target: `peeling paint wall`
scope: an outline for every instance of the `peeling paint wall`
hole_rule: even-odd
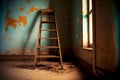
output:
[[[1,0],[0,3],[0,39],[0,54],[23,54],[24,51],[28,53],[28,54],[33,51],[34,51],[35,47],[36,47],[36,43],[38,34],[38,28],[40,20],[39,19],[39,11],[43,9],[54,9],[57,15],[56,17],[57,19],[60,35],[61,45],[63,48],[61,49],[65,50],[68,46],[69,47],[70,42],[68,36],[69,38],[68,28],[69,30],[69,20],[68,22],[69,17],[69,0]],[[42,36],[44,36],[44,37],[48,35],[47,33],[43,33]],[[47,41],[43,41],[42,44],[47,44]],[[47,25],[43,25],[46,27],[47,27]],[[63,13],[63,15],[60,14]],[[67,14],[68,16],[66,16]],[[67,7],[64,7],[65,6]]]

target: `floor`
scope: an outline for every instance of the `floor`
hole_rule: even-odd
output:
[[[54,62],[42,61],[38,63],[37,62],[37,66],[34,70],[33,67],[33,62],[29,61],[0,61],[0,80],[120,80],[120,78],[117,72],[117,74],[112,74],[105,76],[100,77],[99,75],[99,77],[92,74],[90,74],[88,70],[84,70],[83,68],[76,66],[70,62],[64,62],[64,70],[62,70],[60,64],[58,62]]]
[[[64,62],[64,70],[62,70],[59,63],[57,62],[48,62],[42,61],[39,63],[38,64],[38,65],[35,70],[33,70],[32,63],[33,62],[27,61],[6,61],[4,62],[0,62],[0,80],[84,80],[84,77],[82,71],[78,70],[78,68],[71,63],[69,62]]]

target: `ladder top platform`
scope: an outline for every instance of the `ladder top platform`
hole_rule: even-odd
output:
[[[53,13],[54,11],[50,9],[45,9],[41,10],[41,13]]]

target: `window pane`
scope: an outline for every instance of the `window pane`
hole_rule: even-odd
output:
[[[82,25],[83,33],[83,48],[87,48],[88,46],[88,29],[87,24],[88,26],[87,17],[87,0],[83,0],[82,3],[82,9],[83,21],[83,27]]]
[[[92,13],[90,13],[89,18],[89,42],[91,46],[93,42],[93,30],[92,17]]]
[[[92,9],[92,0],[89,0],[89,13]]]

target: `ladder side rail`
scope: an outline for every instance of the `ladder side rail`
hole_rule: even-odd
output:
[[[54,13],[55,26],[56,28],[57,35],[58,41],[57,39],[58,43],[59,49],[60,61],[62,69],[63,69],[63,64],[62,55],[60,42],[59,33],[57,23],[56,14]]]
[[[34,70],[37,64],[37,58],[38,54],[40,51],[39,47],[40,43],[41,31],[42,22],[41,24],[42,20],[42,14],[40,14],[40,23],[38,29],[38,35],[36,47],[37,48],[37,52],[35,53],[34,64],[33,66]]]

